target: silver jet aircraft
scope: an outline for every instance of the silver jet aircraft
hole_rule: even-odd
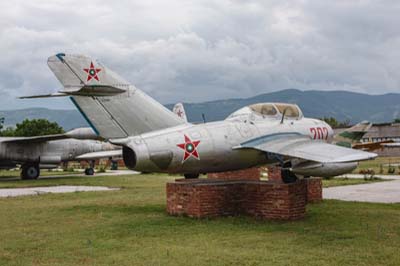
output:
[[[332,176],[350,172],[357,166],[357,162],[374,158],[376,154],[329,144],[333,137],[333,130],[327,123],[316,119],[305,118],[297,105],[281,103],[263,103],[247,106],[235,112],[222,121],[194,125],[181,118],[110,70],[100,63],[86,56],[58,54],[47,59],[49,66],[63,86],[57,93],[30,97],[47,97],[70,96],[73,102],[88,121],[97,134],[113,143],[123,147],[123,158],[126,166],[137,171],[152,172],[181,173],[187,178],[197,178],[200,173],[219,172],[243,169],[259,165],[273,164],[282,166],[282,173],[285,182],[294,182],[297,177],[312,176]]]
[[[17,164],[21,164],[21,179],[37,179],[40,174],[40,169],[53,168],[62,162],[71,161],[91,161],[90,167],[85,170],[85,174],[93,176],[94,172],[92,160],[117,156],[121,155],[121,148],[114,145],[97,140],[98,137],[91,128],[78,128],[70,131],[64,134],[59,134],[43,136],[25,137],[0,137],[0,169],[6,169],[15,168]]]

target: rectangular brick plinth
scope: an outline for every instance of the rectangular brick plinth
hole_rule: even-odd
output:
[[[313,178],[309,178],[305,179],[307,188],[307,203],[316,203],[321,202],[323,198],[322,195],[322,179],[317,177],[311,177]]]
[[[267,166],[268,174],[268,180],[271,181],[283,183],[283,182],[281,174],[281,167],[275,166],[269,166],[268,168]]]
[[[172,215],[185,215],[199,218],[206,217],[229,216],[244,214],[264,219],[273,220],[297,220],[304,217],[306,209],[306,183],[303,179],[295,183],[287,184],[264,181],[236,180],[222,180],[201,179],[194,181],[172,182],[167,183],[167,212]]]
[[[235,180],[259,180],[261,175],[261,171],[259,167],[253,167],[255,168],[251,168],[242,170],[223,172],[215,173],[208,173],[208,178],[214,179]]]
[[[305,178],[307,194],[307,203],[317,203],[322,201],[322,179],[319,177],[311,177],[309,178]],[[268,180],[272,182],[281,183],[283,183],[282,175],[281,171],[281,167],[277,166],[269,166],[268,168],[267,166],[268,174]]]

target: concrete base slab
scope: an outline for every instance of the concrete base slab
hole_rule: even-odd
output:
[[[50,187],[42,187],[20,188],[16,188],[0,189],[0,197],[13,197],[33,195],[37,195],[51,193],[70,193],[74,192],[95,191],[108,191],[119,190],[119,188],[112,188],[96,186],[54,186]]]
[[[77,172],[78,173],[74,173],[59,175],[52,175],[40,176],[39,179],[57,179],[61,178],[74,176],[75,177],[88,177],[109,176],[131,175],[135,175],[140,174],[140,172],[129,170],[108,170],[104,173],[95,173],[94,175],[90,176],[84,174],[82,169],[81,173]],[[19,177],[2,177],[1,176],[0,181],[14,181],[21,180],[21,178]]]
[[[370,202],[383,203],[400,203],[400,179],[395,179],[397,180],[383,182],[355,185],[354,185],[326,188],[323,189],[323,199],[334,199],[348,201]]]
[[[383,179],[392,180],[396,179],[400,179],[400,175],[387,175],[375,174],[374,177]],[[363,179],[365,176],[361,174],[347,174],[345,175],[339,176],[337,177],[346,178]]]

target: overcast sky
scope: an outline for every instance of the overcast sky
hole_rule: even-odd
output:
[[[47,57],[58,52],[87,54],[97,59],[164,104],[180,101],[192,102],[239,97],[245,97],[288,88],[328,90],[347,90],[377,94],[400,91],[400,0],[376,1],[370,0],[300,1],[181,0],[123,1],[65,0],[28,0],[0,1],[0,110],[38,106],[57,108],[73,108],[69,101],[52,99],[29,101],[15,100],[16,96],[53,92],[61,86],[46,65]]]

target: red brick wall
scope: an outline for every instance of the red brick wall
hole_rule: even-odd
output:
[[[271,220],[295,220],[304,218],[306,210],[306,189],[305,182],[299,180],[298,182],[289,184],[265,182],[261,184],[246,184],[246,198],[244,206],[245,213],[249,214],[253,216]]]
[[[234,182],[227,182],[220,180],[216,180],[210,181],[206,179],[200,179],[196,181],[183,181],[167,183],[167,213],[174,215],[186,215],[199,218],[204,217],[213,217],[231,215],[235,215],[237,207],[237,203],[235,199],[241,191],[238,184]]]
[[[270,181],[279,182],[283,182],[281,176],[281,168],[277,166],[269,166],[268,168],[267,166],[268,174],[268,180]]]
[[[314,203],[321,202],[322,200],[322,179],[318,177],[310,177],[312,178],[307,178],[305,179],[307,192],[307,203]],[[281,175],[281,168],[277,166],[271,166],[267,168],[268,170],[268,180],[274,182],[278,182],[282,183],[283,181]]]
[[[233,180],[259,180],[261,175],[261,173],[260,168],[256,167],[253,168],[245,169],[244,170],[232,171],[216,173],[208,173],[208,178],[216,179]]]
[[[289,184],[278,183],[263,181],[252,181],[214,180],[200,179],[195,181],[173,182],[167,183],[167,212],[172,215],[185,215],[198,218],[245,214],[265,219],[276,220],[296,220],[304,217],[306,209],[306,182],[302,180],[295,183]]]
[[[314,203],[321,202],[322,200],[322,180],[321,178],[313,177],[311,178],[307,178],[305,179],[307,188],[307,203]]]

